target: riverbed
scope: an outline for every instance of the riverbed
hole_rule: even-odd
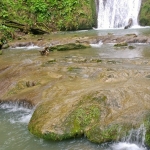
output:
[[[85,85],[97,85],[99,81],[99,74],[102,70],[106,68],[107,70],[116,69],[122,69],[130,70],[134,69],[149,73],[150,69],[149,65],[150,57],[150,53],[149,44],[143,44],[139,43],[133,44],[131,43],[130,45],[135,47],[134,49],[124,48],[114,48],[113,44],[107,43],[108,44],[98,43],[89,48],[82,50],[74,50],[62,52],[54,51],[56,52],[50,52],[49,56],[40,56],[39,50],[42,48],[33,46],[32,47],[14,48],[10,48],[4,51],[3,55],[0,58],[1,68],[3,73],[0,77],[2,82],[4,76],[9,79],[6,81],[4,81],[8,87],[7,88],[1,82],[1,87],[8,89],[9,91],[4,97],[8,96],[14,98],[17,92],[24,93],[20,96],[26,97],[26,93],[31,89],[25,89],[23,81],[27,81],[29,80],[34,81],[34,77],[40,76],[41,69],[44,77],[43,71],[50,70],[54,73],[50,75],[49,81],[53,81],[48,85],[44,79],[39,79],[39,81],[35,81],[37,84],[37,86],[31,88],[38,88],[38,86],[42,84],[46,84],[44,87],[43,90],[55,84],[59,87],[63,83],[67,85],[70,89],[59,89],[60,91],[66,90],[65,93],[69,93],[69,91],[75,92],[78,86],[79,81],[82,89]],[[87,140],[86,137],[79,138],[75,138],[59,142],[47,141],[36,137],[29,132],[27,126],[30,119],[34,110],[35,109],[31,109],[20,107],[16,104],[4,104],[0,106],[0,150],[13,150],[17,149],[24,150],[29,150],[33,149],[40,150],[42,149],[47,150],[47,149],[54,150],[100,150],[120,150],[124,149],[129,150],[146,150],[145,146],[137,143],[128,143],[128,141],[124,141],[117,143],[95,144],[92,143]],[[149,28],[145,28],[141,29],[133,29],[125,30],[121,29],[115,30],[92,30],[88,31],[68,32],[59,33],[57,37],[68,36],[78,36],[76,37],[85,36],[102,35],[113,34],[117,35],[132,34],[144,35],[148,36],[150,33]],[[12,86],[17,84],[17,80],[20,80],[21,85],[17,90]],[[45,100],[49,98],[49,94],[46,91],[43,93]],[[9,74],[12,70],[14,73],[14,77],[10,77]],[[30,74],[26,74],[27,69],[31,71]],[[37,67],[36,73],[33,67],[33,65]],[[18,75],[18,79],[13,80]],[[36,99],[36,98],[32,100],[36,103]],[[33,96],[32,94],[27,96],[28,97]],[[11,84],[7,84],[7,82],[11,82]],[[6,72],[8,68],[10,71]],[[109,83],[109,79],[104,79],[107,80]],[[60,85],[58,84],[61,79]]]

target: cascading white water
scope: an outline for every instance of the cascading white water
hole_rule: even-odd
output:
[[[128,136],[127,136],[122,139],[122,142],[116,143],[118,144],[114,144],[110,147],[112,147],[112,150],[147,150],[147,149],[144,144],[145,138],[146,128],[145,130],[144,124],[142,124],[139,129],[132,129],[129,134]]]
[[[131,17],[133,21],[133,25],[138,25],[138,15],[140,10],[141,4],[141,0],[99,0],[99,4],[98,19],[98,29],[105,28],[118,28],[125,27],[128,23],[128,21]]]

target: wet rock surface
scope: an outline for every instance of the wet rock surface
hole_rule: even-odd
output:
[[[66,51],[65,53],[61,51],[52,52],[47,56],[42,57],[39,53],[39,49],[35,51],[18,50],[17,52],[10,50],[5,51],[0,60],[1,64],[0,71],[0,103],[11,101],[14,102],[24,100],[28,101],[32,106],[36,106],[36,109],[29,123],[29,131],[35,135],[42,138],[56,140],[60,140],[85,135],[90,141],[98,143],[114,141],[121,139],[132,128],[137,128],[147,120],[147,117],[150,111],[150,87],[149,72],[150,59],[146,57],[136,57],[131,58],[128,56],[124,58],[113,57],[109,58],[101,57],[105,54],[99,52],[92,48],[88,48],[84,50]],[[136,38],[135,35],[130,35],[120,38],[111,35],[101,39],[99,36],[97,39],[92,37],[80,38],[80,41],[82,43],[96,43],[101,40],[105,43],[111,41],[118,43],[126,40],[132,37]],[[112,50],[118,53],[121,51],[125,56],[125,51],[133,52],[127,48],[126,49]],[[59,44],[65,42],[67,43],[66,39],[51,42]],[[44,41],[38,45],[48,45],[47,41]],[[134,50],[139,52],[138,46],[135,46]],[[72,39],[75,41],[79,38]],[[36,44],[36,40],[32,42]],[[109,49],[113,49],[112,45]],[[147,56],[148,50],[146,54],[142,54]],[[146,129],[150,129],[148,125]]]

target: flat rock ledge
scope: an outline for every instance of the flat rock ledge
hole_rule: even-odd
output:
[[[100,41],[103,43],[113,43],[115,46],[115,44],[124,43],[128,44],[131,43],[145,43],[149,44],[150,42],[150,37],[146,36],[139,35],[133,34],[129,34],[118,36],[119,35],[107,34],[109,35],[99,36],[94,36],[76,37],[63,37],[59,39],[51,38],[51,40],[49,40],[46,38],[41,38],[40,40],[37,38],[33,38],[28,41],[27,39],[30,37],[25,37],[20,40],[17,40],[9,43],[9,46],[13,48],[18,47],[26,46],[35,45],[42,47],[49,47],[50,52],[51,51],[56,50],[60,51],[65,50],[78,49],[82,49],[90,47],[90,44],[96,44],[100,42]]]

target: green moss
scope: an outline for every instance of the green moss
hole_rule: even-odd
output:
[[[94,122],[99,119],[100,115],[100,110],[97,106],[93,105],[89,106],[83,107],[82,106],[80,107],[71,114],[70,119],[71,122],[75,122],[75,126],[77,126],[81,128],[82,129],[83,129],[90,124],[91,124],[91,123],[94,118]]]

